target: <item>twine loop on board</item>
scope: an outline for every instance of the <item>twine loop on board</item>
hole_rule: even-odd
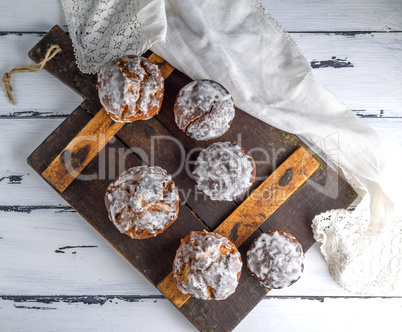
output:
[[[30,72],[42,70],[47,62],[54,58],[58,53],[63,50],[57,45],[51,45],[47,51],[44,59],[40,62],[31,66],[20,66],[13,69],[9,72],[6,72],[3,76],[2,81],[5,87],[9,101],[10,100],[14,106],[15,102],[12,92],[12,86],[10,82],[11,76],[16,73]]]

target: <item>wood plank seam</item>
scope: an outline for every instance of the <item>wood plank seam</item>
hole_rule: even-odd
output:
[[[180,199],[181,203],[187,207],[190,211],[204,226],[206,230],[210,230],[210,228],[187,202],[188,201]],[[91,107],[94,107],[93,103],[90,100],[86,99],[83,102],[80,106],[87,110],[88,114],[93,117],[95,116],[91,113]],[[116,133],[117,134],[113,137],[116,139],[123,145],[128,149],[132,148]],[[140,159],[141,159],[144,164],[149,165],[150,165],[141,155],[136,153],[135,151],[131,151],[131,153],[135,155]],[[164,63],[160,59],[164,60],[155,54],[154,53],[150,55],[154,57],[154,61],[158,61],[163,64]],[[173,134],[162,122],[158,121],[172,136],[174,136]],[[188,149],[184,146],[183,147],[186,153],[189,153]],[[238,205],[238,204],[235,200],[234,203]],[[171,72],[175,69],[172,67],[170,67],[174,69]]]
[[[196,211],[184,205],[179,219],[164,234],[150,245],[144,242],[131,242],[125,238],[109,223],[102,204],[103,200],[102,194],[108,181],[103,178],[95,181],[76,181],[71,188],[63,193],[57,192],[68,202],[108,241],[134,266],[149,280],[155,285],[159,285],[170,272],[175,253],[181,239],[191,231],[205,229],[205,223],[210,225],[207,229],[218,229],[220,223],[237,208],[244,196],[237,202],[213,204],[213,202],[197,202],[198,197],[190,196],[188,202]],[[41,175],[59,153],[58,148],[65,146],[82,130],[82,125],[89,122],[101,108],[97,96],[94,77],[81,76],[75,67],[70,39],[56,32],[45,37],[34,49],[36,57],[42,57],[40,49],[45,50],[47,44],[59,39],[69,56],[49,69],[51,73],[85,97],[82,107],[64,122],[62,130],[55,131],[27,160]],[[198,329],[205,330],[231,329],[239,323],[266,294],[266,290],[244,269],[236,292],[223,303],[219,301],[201,302],[191,298],[180,310]],[[150,134],[178,137],[187,151],[192,151],[193,147],[204,147],[205,144],[199,144],[187,139],[175,126],[172,108],[176,94],[182,86],[192,80],[180,71],[175,71],[165,91],[166,98],[165,111],[155,120],[140,122],[131,126],[127,125],[116,136],[117,140],[108,144],[124,147],[137,146],[150,154]],[[307,250],[314,241],[311,235],[311,211],[320,212],[321,203],[330,208],[344,204],[344,200],[336,202],[318,195],[312,191],[312,187],[306,183],[296,191],[294,200],[286,200],[286,206],[276,212],[260,227],[260,231],[269,228],[286,230],[296,235]],[[237,119],[232,126],[232,133],[247,131],[250,137],[245,136],[247,148],[254,147],[284,149],[279,164],[291,155],[298,146],[305,146],[296,137],[273,128],[238,110]],[[158,157],[154,162],[174,172],[179,163],[175,161],[179,155],[174,146],[163,145],[156,149]],[[260,168],[260,180],[255,183],[250,192],[252,192],[268,174],[272,174],[277,166],[276,162]],[[127,156],[130,167],[141,164],[144,160],[133,153]],[[178,180],[185,190],[194,190],[186,175]],[[314,173],[312,181],[322,181],[329,178],[323,178],[323,167]],[[94,173],[98,162],[96,158],[86,169],[85,173]],[[285,185],[293,175],[285,169],[286,175],[279,184]],[[89,199],[96,204],[89,207],[84,199]],[[229,134],[224,140],[235,140],[234,135]],[[307,209],[298,204],[307,199]],[[205,312],[210,312],[207,320],[202,317]],[[94,188],[93,193],[85,191],[89,187]],[[243,255],[247,243],[240,248]],[[248,242],[260,233],[255,232]],[[262,137],[258,143],[253,137]],[[272,150],[274,160],[278,154]],[[316,158],[321,166],[325,163]],[[72,128],[71,134],[63,137]],[[158,255],[165,258],[157,260]],[[236,232],[230,232],[232,237]],[[296,205],[296,210],[291,208]]]
[[[78,177],[82,171],[99,152],[114,136],[121,127],[125,124],[114,122],[106,112],[102,109],[59,154],[42,174],[55,188],[61,192],[67,189],[70,184]]]
[[[80,132],[59,154],[41,175],[60,192],[64,192],[73,181],[79,176],[82,171],[100,151],[115,135],[119,130],[123,127],[124,123],[114,122],[103,108],[85,126]],[[155,54],[151,54],[149,58],[151,61],[158,64],[162,73],[163,78],[166,79],[175,69],[164,60]]]
[[[250,236],[290,197],[320,166],[319,162],[303,147],[300,147],[283,163],[256,189],[251,194],[246,200],[242,202],[239,206],[221,225],[216,228],[214,232],[226,237],[234,243],[238,247]],[[179,309],[190,297],[190,295],[181,293],[175,285],[172,272],[156,287]],[[269,192],[268,198],[264,195]]]

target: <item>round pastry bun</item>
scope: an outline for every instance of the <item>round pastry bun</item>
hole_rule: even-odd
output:
[[[177,218],[179,210],[179,196],[175,185],[170,175],[163,169],[157,166],[152,167],[144,166],[137,166],[129,169],[125,171],[113,182],[108,186],[105,196],[105,204],[108,212],[109,218],[120,232],[125,234],[134,239],[144,239],[156,236],[169,227]]]
[[[301,245],[293,235],[280,230],[272,230],[263,233],[256,239],[252,243],[247,253],[247,266],[252,275],[265,287],[269,289],[279,289],[287,287],[296,282],[300,277],[304,268],[304,253]]]
[[[231,141],[227,142],[217,142],[202,150],[197,158],[193,172],[193,175],[197,184],[197,188],[213,200],[225,201],[231,201],[245,193],[250,187],[255,179],[256,169],[254,160],[247,150],[236,143]]]
[[[233,294],[238,284],[241,273],[242,265],[241,256],[234,244],[226,238],[216,233],[195,231],[190,233],[183,239],[174,259],[173,270],[173,279],[176,286],[181,292],[203,300],[223,300]]]
[[[233,100],[230,93],[220,84],[211,80],[197,80],[189,83],[180,90],[175,102],[174,109],[175,121],[179,128],[189,136],[197,140],[210,140],[219,137],[225,133],[229,128],[235,115],[235,108]]]
[[[108,62],[101,67],[98,73],[98,83],[97,87],[100,101],[105,110],[115,122],[130,122],[143,119],[147,119],[157,114],[161,108],[164,92],[164,80],[158,66],[143,56],[127,55]]]

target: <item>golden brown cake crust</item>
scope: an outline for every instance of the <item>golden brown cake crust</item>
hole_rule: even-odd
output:
[[[113,182],[109,186],[105,195],[105,203],[109,217],[119,231],[126,234],[135,239],[144,239],[156,236],[169,227],[177,219],[179,208],[179,198],[176,186],[170,176],[162,168],[158,167],[138,166],[140,167],[134,167],[124,172]]]
[[[164,92],[164,80],[157,65],[144,57],[132,55],[127,55],[111,61],[101,67],[98,74],[98,83],[97,87],[100,101],[106,111],[115,122],[130,122],[143,119],[147,119],[157,114],[162,104]]]
[[[209,300],[223,300],[230,296],[236,289],[241,273],[242,263],[240,254],[234,244],[226,238],[216,233],[195,231],[188,234],[182,241],[175,258],[173,268],[173,280],[180,291],[200,299]]]

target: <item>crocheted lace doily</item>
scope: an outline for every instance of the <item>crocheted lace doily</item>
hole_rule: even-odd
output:
[[[320,248],[335,280],[344,288],[352,292],[369,295],[402,295],[402,218],[396,218],[389,222],[388,227],[381,233],[374,236],[367,233],[370,213],[369,196],[367,194],[353,212],[342,209],[328,211],[317,216],[313,220],[314,237],[321,244]]]
[[[64,10],[69,31],[73,44],[78,67],[84,73],[93,74],[97,72],[100,66],[114,58],[128,54],[140,55],[150,48],[155,42],[164,42],[166,34],[166,19],[163,0],[154,0],[150,1],[140,0],[62,0]]]

